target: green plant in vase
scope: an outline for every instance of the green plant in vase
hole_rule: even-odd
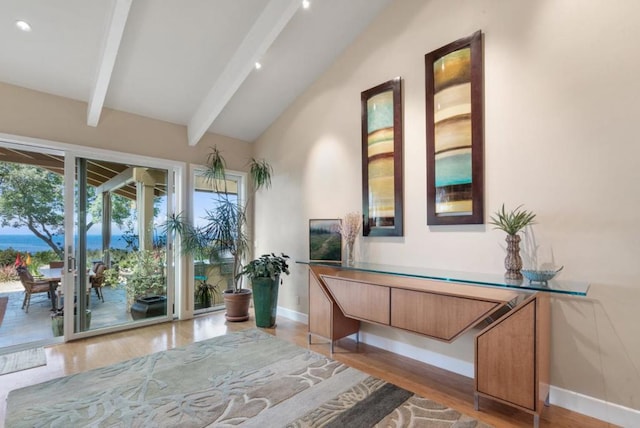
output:
[[[166,296],[166,278],[164,262],[165,258],[163,250],[142,250],[129,253],[120,263],[118,270],[114,269],[106,276],[104,280],[112,284],[116,284],[125,288],[128,308],[139,298],[157,295],[162,296]]]
[[[195,293],[195,300],[197,305],[201,308],[207,308],[212,306],[215,299],[215,295],[219,290],[218,285],[209,284],[208,282],[204,281],[199,281],[196,286]]]
[[[289,275],[288,261],[289,257],[283,253],[279,256],[273,253],[265,254],[251,261],[245,266],[241,273],[249,278],[252,284],[256,324],[257,327],[271,327],[275,326],[279,285],[282,283],[281,274]]]
[[[521,239],[519,233],[526,227],[533,224],[536,216],[533,212],[522,209],[522,205],[517,206],[514,210],[507,211],[503,203],[500,210],[494,213],[491,217],[490,224],[494,225],[494,229],[502,230],[507,233],[506,241],[507,243],[507,255],[505,259],[505,278],[509,280],[522,280],[522,260],[519,253],[519,244]]]

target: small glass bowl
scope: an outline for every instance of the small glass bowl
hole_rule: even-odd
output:
[[[549,280],[555,277],[556,274],[560,272],[563,268],[563,265],[559,269],[555,270],[544,270],[526,269],[522,269],[521,272],[524,277],[528,279],[530,283],[537,282],[547,286]]]

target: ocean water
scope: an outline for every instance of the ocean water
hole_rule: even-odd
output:
[[[52,250],[44,241],[32,234],[10,234],[0,233],[0,250],[6,249],[10,247],[21,252],[25,252],[34,253],[42,251]],[[87,246],[89,250],[101,250],[102,246],[102,239],[101,235],[87,235]],[[111,242],[111,248],[126,249],[126,244],[120,235],[113,235]],[[60,238],[54,238],[54,242],[58,243],[62,243],[64,239]]]

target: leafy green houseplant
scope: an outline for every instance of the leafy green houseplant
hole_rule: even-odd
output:
[[[164,262],[165,259],[164,250],[147,250],[133,251],[129,253],[121,259],[116,267],[105,270],[105,283],[125,288],[127,308],[131,308],[136,299],[151,296],[166,296],[166,276]]]
[[[202,308],[206,308],[211,307],[215,299],[215,296],[218,291],[218,286],[209,283],[205,281],[200,281],[196,284],[195,293],[195,298],[196,304]]]
[[[239,202],[235,193],[228,189],[226,177],[226,161],[218,149],[214,147],[208,157],[206,166],[203,172],[203,178],[213,186],[212,207],[202,219],[204,223],[195,227],[182,214],[170,216],[165,226],[166,232],[177,235],[181,238],[182,252],[195,258],[208,260],[219,263],[228,259],[232,259],[231,285],[224,293],[224,298],[227,309],[227,321],[243,321],[248,319],[248,309],[252,291],[242,287],[242,279],[243,261],[249,251],[249,238],[247,230],[247,209],[252,196],[262,188],[269,188],[271,184],[272,167],[264,160],[251,159],[248,165],[251,191],[244,204]],[[243,302],[236,308],[236,300]]]
[[[270,278],[275,280],[283,273],[289,275],[288,262],[286,261],[290,257],[281,252],[281,256],[277,256],[273,253],[269,254],[265,254],[249,262],[243,269],[241,273],[242,275],[246,275],[249,279],[262,278]]]
[[[259,327],[274,327],[276,318],[278,293],[279,286],[282,282],[280,277],[283,273],[289,275],[288,261],[289,257],[283,253],[279,256],[272,254],[265,254],[249,262],[240,273],[247,276],[251,280],[252,284],[256,324]]]
[[[522,205],[517,206],[514,210],[507,211],[503,203],[500,210],[496,212],[491,218],[490,224],[494,225],[494,229],[502,230],[507,233],[506,241],[507,243],[507,255],[504,262],[506,271],[505,278],[509,280],[522,280],[523,277],[521,272],[522,266],[522,260],[519,253],[519,247],[520,239],[519,232],[528,226],[533,224],[536,216],[533,212],[522,209]]]

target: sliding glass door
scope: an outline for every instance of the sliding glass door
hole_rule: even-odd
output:
[[[184,205],[174,190],[183,183],[184,166],[180,163],[81,147],[64,146],[49,142],[25,142],[3,136],[0,142],[0,353],[43,344],[100,334],[172,319],[176,297],[175,278],[179,266],[175,262],[171,241],[162,232],[168,213],[182,210]],[[187,300],[193,296],[193,289],[189,289]]]
[[[142,164],[117,162],[77,156],[72,162],[67,162],[67,184],[67,192],[71,199],[73,214],[73,225],[69,224],[66,245],[67,262],[63,282],[61,301],[64,308],[65,332],[72,338],[89,331],[106,330],[127,324],[151,322],[160,319],[167,319],[173,316],[173,291],[169,286],[172,263],[167,263],[171,254],[167,249],[167,240],[162,231],[168,212],[170,175],[168,170]]]
[[[50,148],[36,147],[0,140],[0,353],[13,351],[57,340],[52,329],[52,311],[56,302],[56,290],[60,282],[61,270],[60,265],[64,257],[64,205],[63,192],[64,152]]]

